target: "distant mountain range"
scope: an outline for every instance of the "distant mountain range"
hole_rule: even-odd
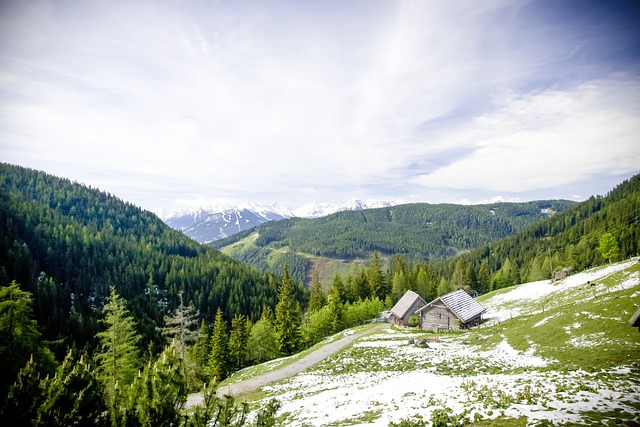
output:
[[[202,243],[208,243],[225,238],[269,221],[276,221],[288,218],[317,218],[327,216],[340,211],[353,211],[394,206],[405,202],[401,200],[393,201],[368,200],[364,201],[354,198],[342,205],[323,203],[312,203],[293,210],[281,206],[276,203],[272,204],[247,203],[236,205],[224,205],[205,208],[204,207],[187,210],[183,209],[174,211],[166,215],[161,215],[161,219],[169,226]]]

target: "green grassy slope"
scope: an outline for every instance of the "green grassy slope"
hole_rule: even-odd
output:
[[[506,339],[513,348],[524,352],[532,348],[542,357],[557,361],[550,365],[550,369],[581,369],[589,372],[638,362],[640,353],[640,332],[626,324],[640,304],[640,289],[637,284],[640,273],[640,263],[636,262],[626,269],[612,273],[598,280],[595,286],[586,284],[562,290],[559,283],[558,291],[541,299],[522,301],[517,305],[512,303],[511,307],[521,315],[486,330],[490,333],[478,332],[474,335],[475,342],[481,344],[481,348],[488,348]],[[480,300],[490,302],[496,295],[488,294]],[[595,275],[607,267],[590,270]]]
[[[476,426],[539,425],[573,426],[594,425],[618,426],[623,419],[637,418],[640,411],[640,332],[626,323],[640,305],[640,265],[636,259],[588,270],[552,284],[545,282],[530,283],[484,295],[480,301],[489,308],[487,316],[501,319],[499,323],[460,333],[434,334],[421,331],[389,329],[366,338],[294,378],[264,388],[248,398],[248,402],[258,402],[275,397],[283,402],[279,420],[284,424],[296,426],[339,425],[369,425],[386,426],[404,419],[417,423],[405,425],[470,425]],[[422,349],[408,343],[408,338],[429,340],[429,348]]]

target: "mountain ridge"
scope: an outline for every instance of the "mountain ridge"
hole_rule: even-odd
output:
[[[319,218],[343,211],[356,211],[360,210],[394,206],[400,204],[404,204],[404,200],[390,201],[372,199],[362,200],[353,198],[341,205],[314,202],[292,210],[276,203],[266,204],[251,202],[235,203],[223,202],[217,205],[205,206],[188,209],[178,209],[165,214],[159,211],[158,214],[164,223],[201,243],[209,243],[226,238],[269,221],[276,221],[291,218]]]
[[[374,251],[386,256],[401,254],[411,262],[419,262],[443,260],[514,233],[540,220],[564,211],[576,202],[551,200],[520,203],[495,203],[486,205],[422,204],[407,204],[384,208],[337,212],[331,215],[319,218],[289,218],[281,221],[265,223],[224,239],[214,242],[213,246],[231,257],[260,269],[279,271],[285,263],[289,265],[292,276],[301,281],[308,278],[310,259],[326,257],[336,260],[343,260],[345,264],[369,257]]]

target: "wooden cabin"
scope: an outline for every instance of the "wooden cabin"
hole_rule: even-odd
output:
[[[418,294],[410,290],[408,290],[398,302],[394,306],[391,310],[389,320],[397,326],[407,326],[410,317],[415,314],[418,309],[426,305],[426,301]]]
[[[572,270],[570,267],[566,267],[561,270],[553,272],[553,280],[560,280],[567,277],[572,274]]]
[[[420,325],[421,329],[437,332],[446,331],[454,331],[474,326],[480,323],[482,314],[487,310],[473,298],[463,290],[459,290],[454,292],[440,297],[417,310],[416,313],[420,315]]]
[[[640,332],[640,308],[638,308],[638,309],[628,322],[628,324],[632,327],[638,327]]]

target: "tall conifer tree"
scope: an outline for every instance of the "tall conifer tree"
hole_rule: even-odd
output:
[[[210,377],[219,381],[226,377],[229,368],[228,361],[228,336],[226,326],[223,317],[222,309],[218,307],[211,336],[211,341],[208,368]]]
[[[140,366],[138,345],[140,338],[135,329],[135,323],[126,306],[126,301],[120,297],[112,285],[110,295],[107,299],[107,303],[103,309],[104,318],[103,322],[106,326],[106,330],[102,331],[97,334],[100,344],[96,357],[98,365],[99,378],[105,386],[108,404],[112,406],[115,402],[117,388],[122,388],[131,383]]]
[[[367,270],[367,277],[372,295],[378,297],[381,301],[385,301],[386,297],[390,292],[389,285],[382,271],[382,263],[377,252],[374,252],[372,259]]]
[[[322,288],[322,285],[319,280],[319,276],[317,268],[313,270],[312,281],[309,287],[309,301],[308,310],[310,313],[318,310],[322,308],[326,303],[326,297]]]
[[[301,311],[299,303],[295,300],[293,284],[289,276],[288,264],[284,266],[284,276],[279,290],[278,299],[275,312],[275,320],[274,324],[279,346],[279,350],[285,354],[292,354],[297,350],[300,340]]]
[[[249,336],[248,323],[246,317],[240,314],[236,314],[232,320],[231,330],[229,338],[229,357],[231,370],[235,371],[245,367],[247,358],[247,347]]]

